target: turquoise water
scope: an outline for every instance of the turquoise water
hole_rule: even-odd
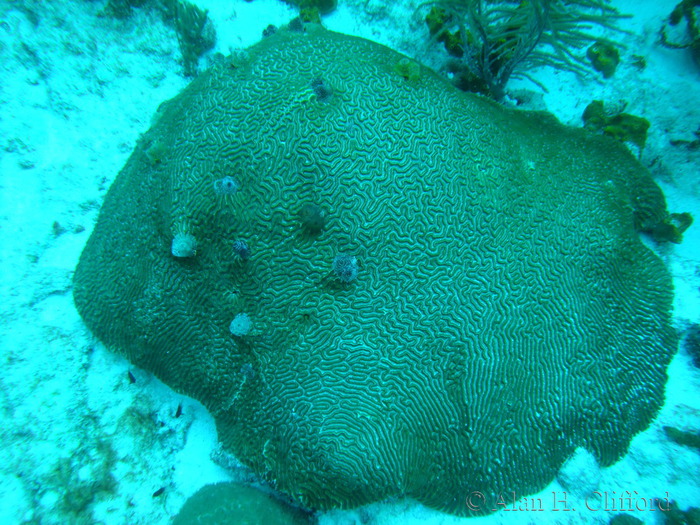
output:
[[[150,374],[109,351],[88,331],[73,304],[73,274],[109,187],[150,125],[161,103],[174,97],[189,84],[175,27],[156,10],[141,6],[122,19],[105,15],[103,2],[51,2],[1,3],[2,107],[3,150],[1,184],[3,321],[1,328],[5,369],[2,382],[2,444],[4,461],[0,476],[0,523],[168,523],[190,495],[206,484],[231,480],[253,483],[256,477],[218,444],[214,420],[199,402],[176,393]],[[651,124],[644,151],[629,147],[663,189],[670,212],[699,212],[698,153],[692,146],[700,110],[691,103],[699,89],[697,71],[688,52],[661,48],[657,42],[658,27],[674,6],[649,2],[618,5],[622,11],[634,13],[619,69],[608,82],[580,81],[571,75],[550,70],[537,72],[537,79],[548,88],[548,94],[524,80],[508,84],[514,95],[530,109],[549,109],[566,125],[581,126],[580,116],[590,100],[627,101],[626,111],[646,118]],[[658,523],[665,512],[632,508],[656,497],[673,499],[683,509],[700,504],[697,451],[667,439],[665,425],[696,433],[700,427],[697,390],[700,380],[688,351],[682,347],[669,366],[664,407],[648,429],[635,438],[623,460],[601,470],[587,455],[578,455],[556,480],[534,496],[492,501],[498,513],[482,519],[510,523],[536,519],[556,523],[605,522],[623,511],[649,523]],[[422,22],[414,18],[412,5],[357,4],[343,3],[323,21],[330,29],[369,38],[437,67],[445,56],[438,46],[430,46]],[[216,53],[230,54],[257,42],[269,23],[280,27],[294,17],[295,10],[284,3],[255,2],[202,2],[217,33],[216,47],[205,51],[197,66],[203,70],[216,59]],[[690,226],[681,245],[654,246],[674,279],[674,327],[681,335],[700,318],[698,227]],[[449,523],[459,520],[409,500],[394,498],[361,509],[318,512],[321,523]],[[633,54],[645,56],[646,68],[641,71],[633,64]],[[593,484],[600,497],[575,492]],[[530,95],[516,95],[518,89],[530,90]]]

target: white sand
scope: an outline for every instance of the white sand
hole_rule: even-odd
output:
[[[2,151],[0,158],[0,354],[3,364],[0,399],[0,524],[45,523],[165,524],[187,498],[204,484],[241,476],[232,457],[226,470],[209,458],[218,445],[213,420],[200,404],[173,392],[156,379],[103,349],[84,328],[71,300],[71,276],[107,190],[160,103],[178,93],[189,82],[182,77],[176,35],[149,11],[139,10],[125,22],[97,16],[104,2],[58,0],[23,3],[38,6],[31,11],[6,0],[0,2],[0,123]],[[636,16],[624,24],[636,34],[624,39],[629,47],[615,76],[605,83],[580,81],[560,72],[543,71],[538,76],[551,90],[542,100],[563,122],[579,127],[583,107],[594,98],[628,101],[628,110],[652,122],[643,160],[665,190],[671,212],[691,211],[700,220],[700,152],[669,146],[669,139],[691,139],[700,122],[700,71],[686,52],[660,48],[656,43],[660,20],[671,11],[676,0],[617,0],[616,5]],[[670,366],[666,403],[652,427],[635,438],[625,459],[600,472],[599,492],[631,492],[636,505],[643,499],[667,494],[683,508],[700,504],[700,453],[668,442],[661,428],[665,425],[700,431],[700,375],[682,349]],[[340,8],[324,20],[328,28],[367,37],[435,65],[443,52],[428,45],[425,25],[414,15],[411,1],[341,0]],[[218,32],[217,51],[225,52],[257,42],[266,24],[283,24],[295,15],[291,7],[274,0],[198,0],[208,10]],[[543,512],[503,511],[468,523],[606,523],[612,515],[599,500],[575,498],[576,485],[568,490],[568,511],[553,502],[564,498],[564,488],[555,482],[541,493]],[[690,322],[700,322],[700,223],[688,230],[682,245],[664,247],[662,255],[676,279],[676,326],[682,331]],[[321,524],[445,524],[463,521],[405,501],[376,504],[354,511],[320,514]],[[582,485],[596,475],[587,463],[572,465],[568,476]],[[629,65],[629,54],[645,55],[648,67],[640,73]],[[660,512],[636,512],[647,523],[658,523]],[[535,88],[522,81],[512,87]],[[175,418],[180,403],[183,415]]]

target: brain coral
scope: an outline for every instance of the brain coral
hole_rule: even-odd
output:
[[[463,515],[489,513],[499,493],[521,495],[542,489],[576,447],[587,448],[604,467],[623,455],[632,436],[646,427],[662,402],[665,370],[677,343],[670,323],[671,281],[661,261],[640,242],[637,232],[666,217],[664,197],[644,169],[616,142],[562,126],[545,114],[518,112],[456,90],[425,68],[409,80],[396,71],[405,57],[369,41],[311,28],[307,33],[277,32],[242,55],[222,61],[163,106],[111,188],[75,274],[74,300],[89,329],[101,340],[176,389],[202,401],[216,418],[220,440],[256,473],[301,504],[315,508],[351,507],[392,496],[410,496],[432,507]],[[332,261],[338,252],[353,253],[363,264],[356,280],[345,285],[332,278]],[[326,210],[324,230],[317,236],[306,235],[297,213],[309,201]],[[172,236],[184,229],[199,241],[194,258],[172,257]],[[256,335],[238,339],[229,332],[230,319],[243,310],[256,320]],[[315,96],[310,82],[321,76],[335,95],[323,103]],[[239,191],[229,195],[214,191],[216,181],[229,176],[240,182]],[[232,254],[231,242],[244,237],[253,254],[246,262]],[[152,143],[164,145],[160,163],[150,163],[147,152]],[[473,490],[483,493],[483,502],[466,499]]]

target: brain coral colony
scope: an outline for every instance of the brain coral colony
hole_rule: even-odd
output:
[[[662,400],[667,365],[678,344],[670,322],[671,280],[661,260],[641,242],[638,233],[669,221],[663,196],[646,171],[617,140],[561,125],[543,113],[515,112],[481,96],[461,92],[427,70],[406,76],[406,58],[378,44],[311,26],[303,33],[280,29],[249,49],[248,61],[233,69],[222,60],[162,107],[160,118],[143,138],[111,188],[75,273],[74,300],[88,327],[104,342],[179,391],[199,399],[214,415],[221,443],[262,479],[300,505],[313,509],[348,508],[398,495],[459,516],[489,513],[491,507],[466,507],[466,495],[477,487],[487,499],[505,491],[517,497],[543,489],[575,450],[584,449],[599,465],[610,465],[624,454],[632,436],[648,426]],[[249,180],[250,159],[267,158],[271,168]],[[145,151],[159,136],[168,146],[154,163]],[[310,88],[320,74],[334,96],[318,98]],[[173,242],[172,232],[185,222],[192,237]]]

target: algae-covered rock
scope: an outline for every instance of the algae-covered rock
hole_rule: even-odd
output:
[[[650,126],[649,121],[643,118],[623,112],[608,114],[603,101],[598,100],[594,100],[586,107],[582,116],[585,127],[592,130],[599,131],[621,142],[630,142],[634,144],[641,150],[644,148],[647,136],[647,132]]]
[[[221,442],[257,474],[301,504],[314,508],[351,507],[393,496],[406,496],[454,514],[490,513],[499,494],[517,497],[543,489],[577,447],[589,450],[602,467],[624,455],[632,436],[646,427],[662,402],[666,366],[677,345],[670,322],[671,280],[662,262],[640,241],[637,231],[667,218],[663,196],[646,171],[616,140],[563,126],[545,114],[516,112],[478,96],[462,93],[425,68],[409,82],[395,70],[406,58],[375,43],[310,26],[305,34],[280,30],[249,50],[206,71],[163,108],[113,184],[75,274],[75,302],[87,325],[100,340],[179,391],[199,399],[215,416]],[[186,258],[171,255],[172,238],[183,230],[197,239],[196,253]],[[324,211],[323,226],[311,236],[298,213],[310,203]],[[357,270],[353,279],[342,283],[333,271],[337,254],[350,255]],[[246,312],[255,328],[245,337],[235,337],[228,328],[238,313]],[[216,192],[216,180],[235,179],[236,192]],[[242,261],[233,248],[238,239],[246,240],[251,256]],[[333,95],[324,100],[316,95],[313,82],[320,78]],[[163,144],[159,163],[149,159],[149,144]],[[483,505],[467,505],[468,494],[483,493]]]
[[[283,0],[287,3],[298,7],[301,11],[307,11],[314,10],[318,13],[324,15],[330,13],[335,10],[337,4],[336,0]]]
[[[619,52],[615,46],[611,43],[606,41],[597,41],[589,47],[587,51],[587,57],[595,69],[603,74],[605,79],[612,77],[620,61],[620,57]]]

